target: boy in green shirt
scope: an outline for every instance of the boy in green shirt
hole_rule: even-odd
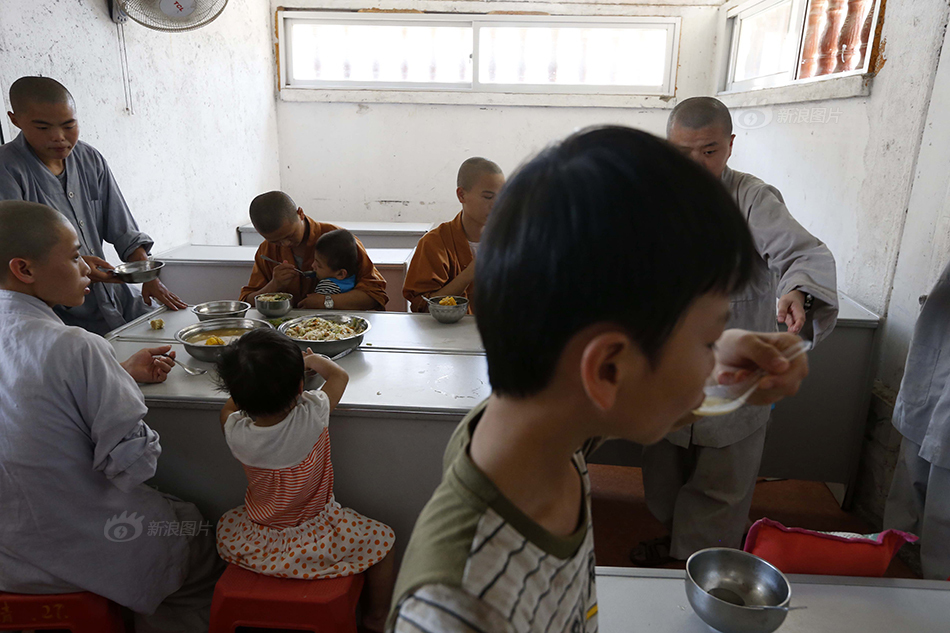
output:
[[[793,335],[723,331],[729,312],[729,295],[748,281],[755,252],[748,230],[732,199],[715,179],[659,139],[629,128],[611,127],[583,131],[550,148],[522,167],[502,192],[486,230],[476,267],[478,325],[486,350],[493,395],[463,419],[446,449],[443,481],[418,519],[399,576],[387,629],[398,631],[597,631],[597,612],[589,482],[585,459],[600,437],[620,437],[645,444],[659,441],[672,429],[695,420],[689,412],[701,404],[705,380],[715,371],[733,377],[760,366],[769,371],[753,401],[762,404],[795,392],[808,367],[803,356],[789,364],[780,352],[800,339]]]

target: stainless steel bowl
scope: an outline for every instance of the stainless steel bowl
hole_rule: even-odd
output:
[[[115,275],[122,281],[126,283],[145,283],[158,278],[160,274],[160,270],[165,266],[164,262],[155,260],[144,260],[140,261],[124,263],[119,265],[114,268]]]
[[[785,575],[772,565],[758,557],[740,550],[725,548],[711,548],[696,552],[686,561],[686,596],[696,613],[706,624],[723,633],[772,633],[785,621],[791,596],[791,587]]]
[[[282,297],[277,301],[265,301],[261,299],[262,294],[255,297],[255,306],[258,311],[270,318],[281,317],[289,313],[292,308],[292,295],[288,293],[265,293]]]
[[[272,325],[262,320],[238,318],[221,318],[223,319],[208,320],[188,326],[178,331],[175,337],[178,343],[183,345],[188,354],[198,360],[208,362],[215,362],[225,346],[221,345],[205,345],[201,343],[189,343],[187,339],[204,332],[221,329],[244,329],[248,331],[259,328],[266,328],[273,329]]]
[[[346,350],[357,347],[362,343],[365,333],[371,329],[371,324],[364,318],[357,316],[342,314],[322,314],[318,317],[333,322],[351,326],[357,331],[356,335],[342,340],[326,341],[313,341],[294,338],[287,333],[288,329],[303,322],[316,317],[312,315],[295,318],[280,325],[277,330],[294,340],[302,350],[310,349],[314,352],[331,357]]]
[[[242,318],[251,307],[248,303],[241,301],[220,300],[202,303],[194,306],[193,311],[200,321],[225,318]]]
[[[452,296],[456,301],[456,306],[443,306],[438,302],[446,297],[439,297],[431,299],[426,298],[429,312],[438,322],[447,324],[457,322],[467,313],[469,304],[468,299],[460,296]]]

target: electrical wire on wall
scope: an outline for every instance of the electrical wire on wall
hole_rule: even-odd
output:
[[[126,103],[126,111],[131,115],[135,115],[134,111],[132,93],[125,35],[124,30],[124,25],[121,21],[116,23],[117,33],[117,37],[120,67],[122,76],[124,92]]]

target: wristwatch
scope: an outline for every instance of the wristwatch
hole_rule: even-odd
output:
[[[814,301],[814,297],[809,293],[805,293],[805,297],[803,305],[804,311],[808,311],[812,309]]]
[[[325,295],[324,307],[329,310],[334,308],[334,302],[331,295]]]

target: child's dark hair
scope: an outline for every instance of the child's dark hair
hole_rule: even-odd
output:
[[[305,368],[301,350],[292,340],[275,330],[260,328],[249,332],[224,348],[216,364],[219,388],[229,394],[240,409],[252,416],[277,414],[289,409],[299,395],[300,384],[304,377]]]
[[[748,283],[756,254],[747,224],[728,192],[713,176],[663,141],[645,132],[619,126],[586,129],[545,150],[521,167],[503,189],[490,218],[476,259],[477,323],[486,351],[492,388],[498,394],[523,397],[538,393],[548,385],[564,347],[574,335],[593,323],[612,322],[623,327],[653,364],[677,323],[695,299],[711,290],[730,294]]]
[[[352,233],[345,229],[337,229],[324,234],[316,241],[315,250],[326,258],[328,267],[335,271],[345,269],[348,277],[358,273],[360,261],[356,240]]]

